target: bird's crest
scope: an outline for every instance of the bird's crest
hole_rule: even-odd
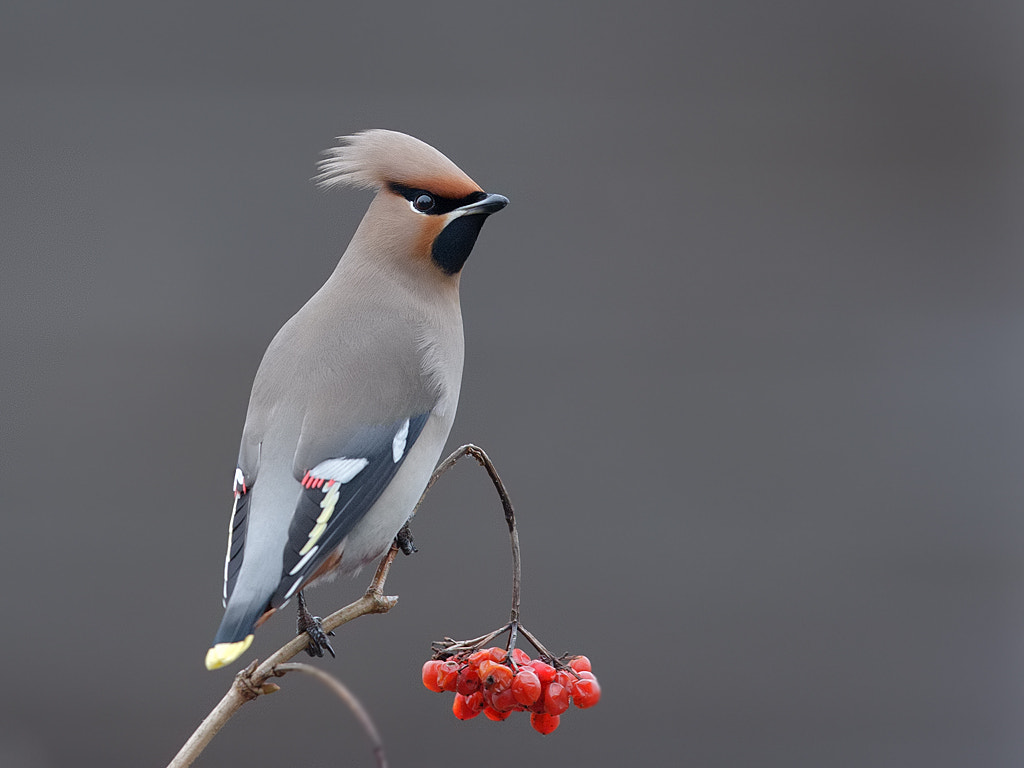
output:
[[[340,145],[324,151],[325,158],[318,162],[318,173],[313,179],[320,187],[327,189],[343,186],[377,190],[389,184],[425,189],[438,194],[457,199],[480,190],[478,185],[442,153],[425,143],[411,136],[390,130],[374,129],[339,138]]]

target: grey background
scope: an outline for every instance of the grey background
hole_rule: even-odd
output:
[[[508,556],[498,505],[482,472],[463,465],[438,486],[414,527],[421,553],[399,562],[388,585],[400,606],[344,628],[330,663],[374,712],[394,765],[1019,766],[1024,760],[1023,302],[1024,12],[1020,3],[870,2],[851,3],[444,3],[178,4],[7,2],[0,14],[0,249],[3,694],[0,698],[0,766],[163,765],[229,685],[231,672],[207,673],[201,661],[220,617],[219,584],[234,462],[251,379],[268,339],[329,274],[369,201],[366,193],[321,193],[309,183],[318,154],[338,135],[373,126],[404,130],[440,147],[486,188],[513,201],[487,224],[463,278],[468,364],[452,445],[474,440],[492,453],[519,509],[525,572],[523,621],[555,649],[589,653],[604,687],[604,700],[543,739],[523,719],[456,723],[448,699],[425,691],[417,678],[433,638],[477,635],[505,621]],[[283,692],[244,709],[212,744],[199,765],[371,765],[367,742],[346,711],[311,680],[286,679]],[[314,607],[326,612],[360,593],[364,578],[311,592]],[[292,632],[290,617],[265,625],[247,657],[264,656]]]

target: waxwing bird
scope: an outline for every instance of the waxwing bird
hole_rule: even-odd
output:
[[[237,659],[251,644],[255,627],[300,594],[300,629],[309,628],[312,644],[327,642],[318,626],[304,625],[301,589],[338,573],[351,574],[382,556],[408,519],[439,458],[454,420],[461,385],[464,346],[459,294],[459,276],[487,216],[507,206],[506,197],[486,193],[442,153],[413,137],[392,131],[372,130],[340,139],[341,145],[326,152],[315,181],[324,188],[349,186],[377,191],[341,260],[327,281],[273,338],[256,373],[241,440],[224,572],[224,617],[206,658],[207,669],[219,668]]]

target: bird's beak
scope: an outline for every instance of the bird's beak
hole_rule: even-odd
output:
[[[505,196],[498,194],[488,194],[483,198],[473,203],[455,209],[460,215],[475,214],[491,214],[501,210],[508,205],[509,201]]]

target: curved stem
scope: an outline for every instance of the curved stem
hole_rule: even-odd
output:
[[[379,768],[387,768],[388,764],[385,756],[383,742],[371,717],[368,712],[356,696],[339,680],[321,669],[305,663],[292,663],[278,664],[274,674],[280,676],[290,671],[299,671],[317,678],[331,689],[348,706],[367,733],[373,743],[373,751]]]
[[[513,628],[510,634],[509,651],[513,647],[519,618],[521,583],[521,564],[519,540],[514,510],[511,501],[502,481],[489,457],[484,450],[473,444],[466,444],[456,450],[438,465],[413,511],[412,515],[415,515],[427,493],[437,480],[463,456],[470,455],[486,470],[500,498],[509,532],[511,545],[513,578],[512,591],[512,603],[510,613],[510,622]]]

